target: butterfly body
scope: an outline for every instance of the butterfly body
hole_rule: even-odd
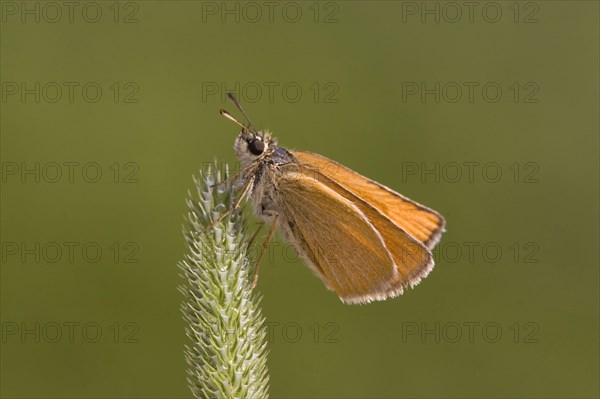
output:
[[[360,303],[381,300],[401,294],[405,287],[415,285],[433,269],[433,260],[430,250],[438,241],[444,229],[445,221],[440,214],[400,195],[394,191],[318,154],[281,148],[268,132],[252,131],[244,128],[234,143],[234,149],[242,165],[241,181],[243,186],[242,195],[251,198],[255,213],[279,229],[286,240],[291,243],[302,260],[318,277],[346,303]]]

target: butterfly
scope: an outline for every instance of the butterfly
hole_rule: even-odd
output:
[[[289,150],[279,146],[277,140],[268,132],[255,129],[237,100],[232,94],[227,94],[248,121],[247,125],[242,124],[226,111],[220,110],[221,114],[243,128],[234,142],[234,150],[242,166],[239,173],[240,194],[234,208],[244,199],[251,199],[254,212],[271,226],[265,242],[269,242],[277,228],[306,265],[345,303],[366,303],[377,300],[382,300],[402,294],[405,288],[417,285],[435,267],[431,250],[438,243],[445,228],[445,220],[441,214],[410,199],[389,188],[321,155],[305,151]]]

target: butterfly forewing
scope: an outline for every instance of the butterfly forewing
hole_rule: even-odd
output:
[[[381,213],[389,218],[406,232],[430,249],[436,245],[444,229],[445,220],[439,213],[405,197],[389,188],[365,177],[334,161],[320,155],[304,151],[292,150],[291,152],[300,163],[316,170],[377,209]]]
[[[420,242],[407,233],[400,227],[374,207],[320,172],[305,165],[299,165],[300,170],[305,174],[311,176],[349,201],[361,211],[367,219],[380,234],[398,269],[399,275],[398,283],[394,287],[394,292],[390,292],[390,295],[396,295],[402,292],[402,287],[415,285],[430,272],[434,264],[430,251]]]

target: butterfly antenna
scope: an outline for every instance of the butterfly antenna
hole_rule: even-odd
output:
[[[246,113],[233,93],[229,92],[227,94],[228,97],[235,105],[243,115],[246,119],[248,123],[248,127],[253,129],[254,133],[256,133],[257,131],[258,130],[254,127]]]
[[[230,113],[223,109],[220,109],[219,113],[226,118],[238,125],[244,130],[248,130],[248,128],[232,116]],[[252,132],[250,133],[254,134],[256,133]]]

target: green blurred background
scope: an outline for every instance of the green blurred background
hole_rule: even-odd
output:
[[[258,289],[264,296],[262,307],[271,330],[269,362],[272,398],[591,398],[599,396],[598,151],[598,1],[479,2],[461,3],[384,1],[236,3],[183,1],[81,2],[71,7],[60,3],[2,1],[1,38],[2,263],[1,268],[1,394],[3,398],[189,398],[182,347],[186,342],[180,310],[178,261],[186,250],[181,232],[187,191],[193,187],[192,175],[213,159],[234,163],[232,144],[239,129],[218,115],[228,90],[236,91],[257,127],[272,129],[283,147],[305,149],[330,157],[445,214],[449,228],[436,252],[437,267],[417,288],[396,299],[364,306],[346,306],[277,242],[262,268]]]

